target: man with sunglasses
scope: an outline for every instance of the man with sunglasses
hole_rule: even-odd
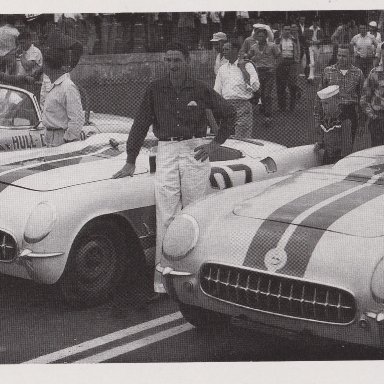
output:
[[[150,126],[153,125],[153,132],[159,140],[156,159],[155,191],[157,236],[156,241],[156,264],[160,262],[162,240],[167,228],[177,213],[184,207],[205,195],[209,180],[210,172],[209,156],[227,139],[236,119],[236,110],[212,89],[204,83],[191,78],[188,73],[190,59],[188,49],[180,42],[171,42],[166,46],[165,61],[168,73],[164,78],[154,81],[148,86],[128,138],[127,145],[127,162],[123,168],[115,174],[114,178],[133,176],[135,171],[135,162]],[[216,120],[221,120],[221,127],[215,137],[209,142],[203,139],[207,130],[206,109],[211,109]],[[152,299],[158,299],[161,293],[165,292],[159,273],[155,272],[154,290],[157,294]]]

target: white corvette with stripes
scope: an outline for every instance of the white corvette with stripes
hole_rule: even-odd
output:
[[[323,166],[238,187],[207,198],[186,209],[173,221],[164,238],[162,262],[155,267],[163,274],[168,292],[177,300],[184,317],[195,326],[206,326],[212,323],[233,321],[257,328],[264,332],[291,335],[311,335],[322,338],[384,348],[384,147],[376,147],[352,154],[332,166]]]
[[[154,173],[150,172],[149,161],[150,149],[156,145],[156,141],[150,133],[138,158],[135,176],[112,180],[113,175],[121,169],[126,160],[125,146],[128,135],[100,133],[82,141],[67,144],[54,148],[37,148],[27,151],[13,151],[0,154],[0,272],[46,284],[56,284],[64,298],[70,302],[92,304],[106,299],[113,288],[125,277],[127,283],[134,278],[142,263],[153,250],[155,238],[155,224]],[[312,146],[289,148],[277,144],[255,140],[243,141],[230,139],[214,154],[210,192],[307,168],[317,164],[318,160]]]

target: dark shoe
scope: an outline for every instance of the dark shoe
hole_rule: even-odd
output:
[[[167,295],[166,293],[160,293],[156,292],[145,301],[147,304],[163,300],[164,299],[168,296]]]

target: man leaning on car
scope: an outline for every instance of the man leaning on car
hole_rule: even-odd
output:
[[[43,107],[42,120],[43,124],[46,129],[45,136],[45,140],[48,147],[54,147],[69,142],[80,140],[81,131],[84,124],[84,115],[79,90],[72,81],[68,72],[67,63],[71,69],[76,66],[80,58],[82,51],[82,45],[77,41],[68,36],[55,32],[47,38],[47,46],[43,52],[43,68],[44,74],[49,79],[48,86],[42,90],[45,99]]]
[[[164,78],[154,81],[148,86],[128,138],[127,145],[127,163],[120,171],[115,174],[114,178],[133,176],[135,171],[135,162],[150,126],[153,123],[153,132],[159,140],[156,162],[155,186],[157,235],[156,242],[156,264],[160,262],[162,238],[168,226],[175,216],[182,208],[205,195],[210,173],[209,157],[228,137],[236,119],[236,110],[218,94],[204,83],[191,78],[188,74],[188,67],[190,59],[188,50],[183,43],[176,41],[167,44],[165,58],[168,74]],[[216,119],[221,119],[222,124],[216,136],[208,143],[202,139],[206,135],[207,127],[206,109],[211,109]],[[160,293],[165,293],[160,274],[155,271],[154,299],[158,298]]]

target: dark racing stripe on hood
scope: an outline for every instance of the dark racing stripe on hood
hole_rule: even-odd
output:
[[[304,276],[305,271],[310,258],[316,246],[324,234],[326,229],[343,216],[367,202],[384,194],[383,188],[376,188],[368,185],[363,188],[348,195],[339,200],[333,202],[317,211],[301,222],[300,226],[297,227],[291,236],[285,248],[287,255],[287,264],[278,272],[284,274],[300,276]],[[316,230],[311,229],[316,227]]]
[[[103,159],[118,156],[126,150],[122,150],[107,148],[103,151],[95,154],[91,156],[85,156],[78,155],[78,157],[72,158],[67,158],[63,160],[58,160],[56,159],[49,162],[45,162],[36,166],[32,166],[27,168],[17,169],[15,171],[3,174],[2,176],[0,173],[0,182],[6,184],[11,184],[21,179],[37,173],[48,171],[54,169],[76,165],[82,163],[87,163],[97,161],[99,161]],[[94,149],[93,151],[88,153],[95,153]]]
[[[80,150],[69,152],[67,153],[48,156],[43,157],[41,156],[20,161],[3,165],[0,166],[0,177],[2,172],[8,171],[12,169],[16,169],[31,163],[31,167],[32,166],[37,163],[47,162],[52,161],[63,159],[67,159],[73,157],[82,156],[90,154],[99,150],[107,145],[104,144],[100,145],[96,145],[88,146]]]
[[[297,217],[312,207],[337,195],[352,189],[360,184],[355,181],[359,181],[363,184],[367,182],[374,176],[384,172],[384,164],[376,164],[351,173],[342,180],[308,193],[288,203],[274,211],[262,224],[253,238],[246,255],[243,266],[266,270],[265,259],[268,252],[277,248],[280,240],[288,228]],[[277,272],[303,277],[313,251],[325,230],[340,217],[368,201],[384,193],[384,188],[371,188],[367,186],[340,199],[330,203],[311,214],[301,222],[289,239],[285,249],[287,261],[284,267]],[[320,216],[324,218],[320,229],[312,230],[319,226],[318,215],[320,211]],[[374,184],[382,182],[383,178],[379,178]]]

